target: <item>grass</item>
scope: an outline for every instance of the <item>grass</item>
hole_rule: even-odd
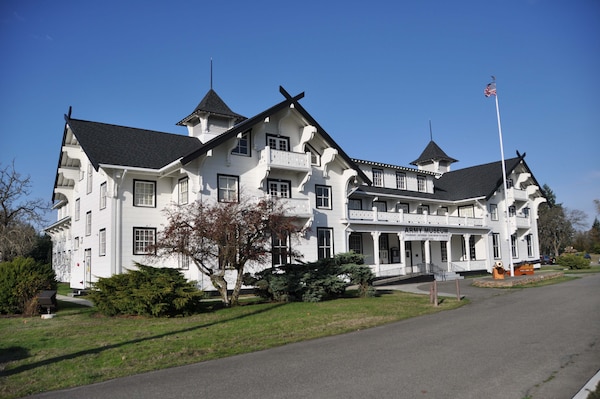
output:
[[[98,315],[94,309],[60,301],[56,318],[45,320],[38,318],[0,318],[0,397],[9,398],[20,397],[48,390],[54,390],[92,383],[153,370],[204,361],[278,346],[300,341],[364,329],[408,318],[455,308],[467,302],[445,298],[438,308],[430,304],[428,296],[393,291],[370,298],[348,298],[318,303],[249,303],[239,307],[218,309],[219,304],[212,302],[204,312],[190,317],[166,319],[129,317],[108,318]]]
[[[541,267],[541,271],[563,271],[569,274],[579,274],[596,273],[600,273],[600,265],[593,265],[588,269],[569,269],[559,265],[545,265]]]

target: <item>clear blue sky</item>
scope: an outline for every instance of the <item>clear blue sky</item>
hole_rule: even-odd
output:
[[[436,0],[389,1],[178,1],[53,1],[1,0],[0,5],[0,160],[4,166],[14,159],[18,171],[33,178],[34,197],[51,198],[64,125],[64,115],[72,105],[75,118],[183,134],[187,130],[174,124],[192,111],[210,87],[210,59],[213,59],[213,88],[235,112],[250,117],[282,100],[279,84],[293,95],[305,91],[303,105],[351,157],[408,166],[428,144],[430,119],[435,140],[448,155],[459,160],[454,169],[500,160],[500,153],[494,100],[482,95],[492,73],[497,79],[505,154],[507,158],[526,152],[526,160],[540,184],[548,184],[566,207],[587,212],[590,224],[596,215],[592,199],[600,198],[600,0],[550,0],[458,1]]]

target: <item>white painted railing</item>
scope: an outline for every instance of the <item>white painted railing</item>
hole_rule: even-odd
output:
[[[417,214],[398,212],[380,212],[376,210],[372,211],[366,210],[349,210],[348,215],[349,220],[357,220],[379,222],[384,222],[398,224],[408,224],[446,226],[484,226],[484,219],[480,218],[459,217],[455,216],[448,216],[421,214]]]
[[[269,166],[278,167],[289,169],[302,170],[310,170],[311,164],[311,158],[310,153],[299,153],[287,151],[274,150],[269,147],[265,147],[261,152],[260,164],[265,164]]]

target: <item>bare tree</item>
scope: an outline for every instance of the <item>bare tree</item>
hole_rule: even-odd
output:
[[[38,238],[35,228],[44,222],[43,215],[49,208],[49,204],[41,199],[31,199],[31,181],[29,176],[22,176],[14,169],[14,161],[9,165],[2,167],[0,162],[0,261],[10,260],[17,256],[24,255],[33,248]]]
[[[157,256],[182,256],[192,260],[201,273],[209,277],[213,285],[217,289],[226,305],[236,305],[239,299],[245,268],[249,262],[266,262],[272,252],[272,241],[287,242],[301,229],[295,219],[285,215],[285,209],[282,202],[265,199],[255,201],[245,200],[238,202],[205,203],[198,201],[186,206],[176,206],[166,210],[168,221],[163,231],[159,232],[155,246]],[[233,272],[235,283],[229,298],[226,272]],[[290,250],[285,250],[284,259],[299,255]]]

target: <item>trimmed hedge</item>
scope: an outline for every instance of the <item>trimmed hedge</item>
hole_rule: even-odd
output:
[[[157,268],[136,263],[137,270],[130,270],[122,274],[118,274],[108,278],[101,278],[94,284],[94,288],[88,296],[95,305],[99,312],[107,316],[126,315],[133,315],[159,317],[185,316],[194,313],[198,310],[203,293],[197,289],[194,282],[187,281],[181,272],[172,268]]]
[[[587,269],[591,268],[590,264],[590,260],[585,258],[581,255],[566,253],[561,255],[557,259],[557,264],[566,267],[570,269]]]
[[[253,276],[246,275],[245,284],[255,286],[255,293],[262,298],[282,302],[302,301],[307,302],[316,302],[341,297],[349,285],[359,285],[359,295],[364,297],[373,293],[372,284],[374,276],[370,268],[363,265],[364,259],[362,255],[351,253],[337,254],[334,258],[323,259],[316,262],[304,264],[292,264],[266,269],[257,273]]]
[[[57,285],[56,276],[54,271],[51,265],[39,262],[31,258],[18,257],[9,262],[4,262],[0,263],[0,313],[5,314],[22,314],[26,316],[30,316],[38,313],[37,296],[42,290],[55,290]]]

